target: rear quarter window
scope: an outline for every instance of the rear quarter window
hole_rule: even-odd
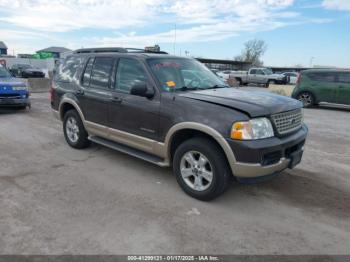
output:
[[[343,83],[345,83],[350,84],[350,72],[344,72],[342,73],[338,73],[338,82]]]
[[[66,82],[79,81],[78,73],[80,65],[84,63],[84,57],[70,56],[65,59],[62,63],[60,63],[55,74],[55,80],[57,81]]]

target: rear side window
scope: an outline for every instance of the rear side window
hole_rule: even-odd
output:
[[[92,68],[90,80],[90,87],[103,88],[109,88],[109,82],[110,76],[114,62],[114,59],[110,57],[96,57]]]
[[[84,72],[82,81],[82,85],[88,87],[90,85],[90,81],[91,73],[94,61],[94,58],[91,58],[89,59]]]
[[[350,84],[350,72],[348,73],[349,72],[345,72],[343,73],[338,73],[338,82],[345,83],[346,83]]]
[[[71,82],[72,81],[77,79],[77,71],[80,65],[83,61],[83,57],[71,56],[67,57],[65,61],[58,66],[58,69],[55,76],[57,81]]]
[[[335,82],[335,75],[334,73],[326,72],[319,72],[317,73],[308,73],[307,75],[312,81],[323,82]]]

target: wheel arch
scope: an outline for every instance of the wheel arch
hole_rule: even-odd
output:
[[[221,149],[226,157],[227,160],[232,172],[234,173],[234,166],[236,162],[236,159],[232,150],[225,138],[217,131],[209,126],[198,123],[192,122],[186,122],[177,124],[170,129],[166,136],[165,140],[165,144],[167,159],[172,162],[172,158],[176,149],[181,143],[190,138],[198,136],[206,137],[214,141]]]
[[[85,127],[85,118],[82,111],[79,106],[73,99],[65,97],[62,100],[60,103],[59,108],[59,116],[62,121],[64,117],[64,116],[67,111],[71,109],[75,109],[78,113]]]

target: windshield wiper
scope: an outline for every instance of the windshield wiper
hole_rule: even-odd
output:
[[[221,85],[223,86],[219,85],[215,85],[208,88],[204,88],[207,89],[215,89],[222,88],[226,88],[229,86]]]
[[[199,89],[195,87],[191,87],[183,86],[182,88],[176,89],[182,91],[196,90]]]

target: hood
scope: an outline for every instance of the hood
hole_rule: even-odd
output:
[[[219,89],[214,89],[188,92],[179,94],[179,96],[197,100],[215,104],[231,108],[245,113],[252,117],[266,116],[303,107],[302,104],[298,101],[294,99],[266,92],[243,91],[231,88],[221,88]]]
[[[18,79],[13,77],[9,77],[3,78],[0,77],[0,86],[22,86],[26,85],[25,82],[22,81]]]

